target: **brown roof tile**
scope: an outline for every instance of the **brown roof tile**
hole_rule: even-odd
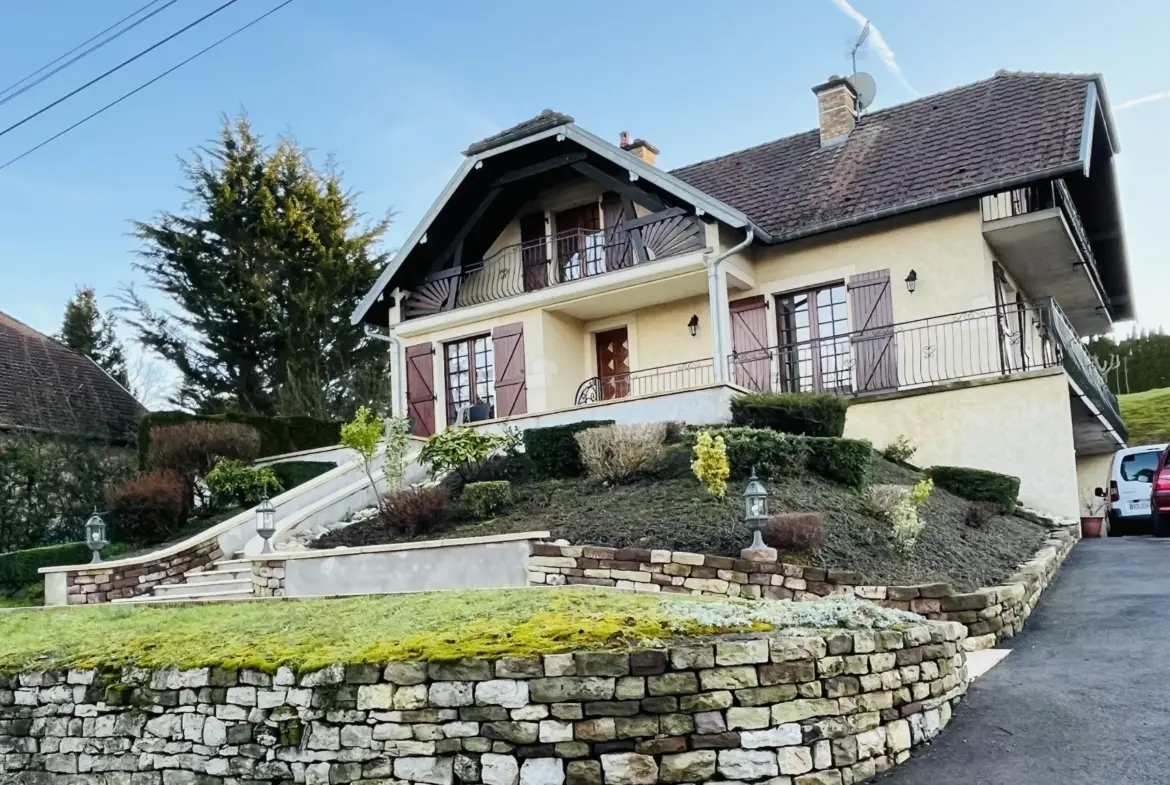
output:
[[[672,171],[675,176],[745,214],[777,239],[801,236],[866,219],[876,213],[912,208],[917,203],[1003,180],[1037,174],[1078,163],[1087,89],[1095,76],[1000,72],[993,78],[865,115],[843,144],[821,149],[817,131],[806,132]]]
[[[0,431],[8,428],[27,429],[116,443],[132,442],[138,422],[144,410],[132,395],[90,360],[6,314],[0,313]]]

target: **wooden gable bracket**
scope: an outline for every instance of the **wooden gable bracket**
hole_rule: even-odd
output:
[[[498,178],[493,185],[500,186],[518,181],[539,174],[583,161],[587,158],[588,153],[582,151],[559,156],[535,163],[507,173]]]
[[[636,186],[630,184],[608,174],[587,163],[582,162],[572,164],[572,168],[587,177],[600,183],[624,196],[628,196],[652,210],[662,210],[665,206],[660,198]]]

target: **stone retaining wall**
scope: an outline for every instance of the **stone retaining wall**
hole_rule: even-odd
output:
[[[967,684],[962,625],[930,622],[904,631],[789,632],[721,639],[637,652],[557,654],[537,658],[335,666],[298,676],[285,667],[273,674],[213,669],[153,672],[129,668],[113,675],[90,671],[30,673],[0,678],[0,780],[8,785],[257,785],[261,783],[318,785],[424,783],[431,785],[647,785],[715,781],[766,782],[772,785],[852,785],[890,768],[944,728]]]
[[[223,557],[217,541],[213,539],[166,557],[141,563],[98,565],[66,572],[59,571],[46,574],[46,604],[55,605],[66,604],[70,605],[93,604],[148,594],[158,585],[181,583],[186,573],[209,564]],[[64,590],[64,602],[51,602],[53,593]]]
[[[970,635],[964,644],[968,650],[991,648],[1002,639],[1017,635],[1047,585],[1076,542],[1076,530],[1066,527],[1053,529],[1035,554],[1001,585],[964,593],[957,592],[947,583],[896,586],[866,585],[858,573],[778,562],[758,562],[734,558],[664,550],[626,549],[533,543],[529,563],[531,585],[594,585],[650,592],[668,592],[808,601],[835,594],[853,595],[884,606],[916,612],[934,620],[962,622]]]

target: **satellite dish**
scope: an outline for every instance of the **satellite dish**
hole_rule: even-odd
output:
[[[856,72],[849,79],[857,94],[858,98],[858,108],[863,110],[871,104],[876,95],[876,83],[873,77],[869,74],[865,72]]]

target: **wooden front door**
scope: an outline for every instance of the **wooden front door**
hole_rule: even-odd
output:
[[[558,212],[555,217],[556,227],[556,254],[561,282],[575,280],[605,271],[604,238],[600,230],[600,212],[596,202]]]
[[[762,295],[729,302],[732,336],[732,345],[734,356],[732,362],[732,382],[757,393],[771,390],[771,354],[768,350],[767,327],[767,307],[765,299]]]
[[[596,334],[596,347],[600,396],[602,400],[626,397],[630,393],[629,364],[629,352],[627,328],[622,327]]]

